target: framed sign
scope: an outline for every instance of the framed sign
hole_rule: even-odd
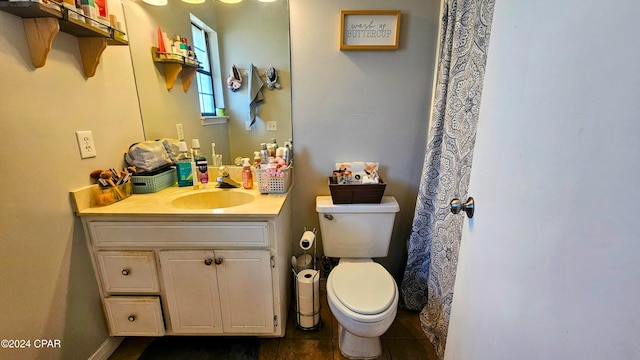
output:
[[[401,14],[399,10],[342,10],[341,15],[340,44],[340,50],[396,50],[398,46],[400,19]]]

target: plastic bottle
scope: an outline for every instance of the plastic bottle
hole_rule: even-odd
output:
[[[192,155],[191,164],[191,171],[193,175],[193,189],[195,190],[199,190],[198,169]]]
[[[188,150],[186,142],[182,141],[178,143],[179,149],[179,154],[176,159],[176,167],[178,187],[193,186],[193,177],[191,165],[191,155]]]
[[[260,152],[258,151],[254,151],[254,158],[253,163],[254,167],[259,169],[260,168],[261,160]]]
[[[217,158],[215,148],[215,143],[211,143],[212,151],[212,166],[214,167],[218,167],[222,164],[217,164]]]
[[[285,147],[283,151],[283,155],[282,157],[285,162],[286,166],[289,166],[291,163],[291,152],[288,141],[285,143]]]
[[[267,165],[268,163],[268,158],[270,155],[268,150],[267,149],[267,144],[265,143],[261,143],[261,149],[260,153],[261,159],[261,164]]]
[[[199,139],[192,139],[193,158],[197,168],[197,178],[204,188],[206,188],[209,179],[208,170],[208,164],[206,158],[200,149]]]
[[[248,189],[254,188],[253,187],[253,177],[251,167],[249,163],[249,158],[243,158],[242,182],[243,188]]]

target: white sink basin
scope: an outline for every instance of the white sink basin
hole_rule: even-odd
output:
[[[172,201],[171,205],[178,208],[187,209],[211,209],[231,207],[243,205],[253,201],[255,199],[253,195],[247,193],[228,191],[218,191],[200,192],[179,197]]]

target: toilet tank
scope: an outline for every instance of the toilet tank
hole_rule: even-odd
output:
[[[331,196],[317,196],[316,201],[316,210],[319,216],[322,244],[325,256],[340,258],[362,258],[387,257],[395,216],[400,207],[393,196],[384,196],[380,204],[346,204],[334,205]]]

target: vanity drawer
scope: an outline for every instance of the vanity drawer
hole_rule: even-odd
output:
[[[165,332],[159,297],[109,297],[104,300],[108,324],[112,336],[162,336]]]
[[[154,254],[153,251],[97,251],[97,260],[104,291],[108,293],[159,293],[159,285]]]
[[[88,226],[91,238],[96,246],[109,247],[142,247],[146,246],[155,247],[216,246],[235,247],[253,247],[269,245],[268,228],[268,222],[125,222],[91,221]]]

